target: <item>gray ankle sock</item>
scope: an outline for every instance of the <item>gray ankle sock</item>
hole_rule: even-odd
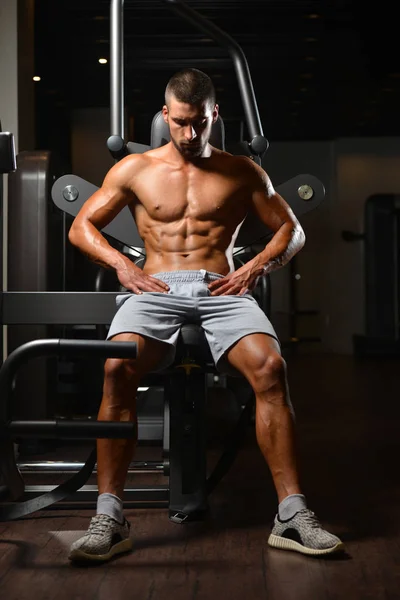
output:
[[[306,500],[304,495],[300,494],[292,494],[287,497],[280,503],[278,508],[279,518],[282,520],[287,520],[293,517],[299,511],[307,508]]]
[[[123,509],[123,504],[121,499],[114,495],[110,493],[103,493],[98,496],[97,503],[97,514],[105,514],[109,516],[117,521],[122,524],[124,522]]]

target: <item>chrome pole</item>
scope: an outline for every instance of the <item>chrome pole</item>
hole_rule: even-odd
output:
[[[117,135],[124,139],[124,41],[124,29],[123,16],[124,0],[111,0],[110,11],[110,99],[111,135]]]
[[[21,473],[48,473],[57,474],[77,472],[84,466],[84,462],[73,461],[69,462],[59,461],[24,461],[17,465]],[[164,465],[158,461],[133,461],[129,468],[128,473],[163,473]],[[94,466],[93,473],[97,472],[97,465]]]

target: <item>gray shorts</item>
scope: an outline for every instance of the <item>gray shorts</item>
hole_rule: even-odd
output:
[[[276,332],[265,314],[250,293],[243,296],[211,296],[208,287],[209,283],[224,276],[201,269],[197,271],[177,271],[158,273],[152,276],[168,284],[170,288],[169,293],[145,292],[139,295],[131,292],[119,294],[116,299],[117,311],[111,323],[107,338],[109,340],[117,334],[126,333],[134,333],[164,342],[169,345],[164,359],[153,372],[162,371],[174,361],[176,344],[182,324],[189,322],[198,323],[203,328],[216,366],[219,371],[235,376],[239,375],[238,371],[231,366],[225,357],[225,353],[241,338],[253,333],[265,333],[279,341]]]

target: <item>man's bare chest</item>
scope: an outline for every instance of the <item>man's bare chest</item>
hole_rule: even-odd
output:
[[[245,184],[235,173],[230,174],[225,172],[205,172],[201,171],[183,172],[176,171],[169,172],[165,171],[158,173],[153,173],[151,177],[143,177],[141,181],[135,184],[135,194],[138,201],[135,212],[143,213],[143,209],[149,217],[158,221],[170,222],[187,218],[217,221],[233,217],[245,209],[247,191]]]

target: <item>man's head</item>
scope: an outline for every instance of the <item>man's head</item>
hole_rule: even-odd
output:
[[[169,125],[171,141],[184,158],[189,159],[202,156],[210,138],[212,125],[218,119],[218,107],[216,103],[215,90],[212,82],[208,75],[196,69],[186,69],[177,73],[169,80],[165,92],[165,105],[163,109],[164,120]]]

